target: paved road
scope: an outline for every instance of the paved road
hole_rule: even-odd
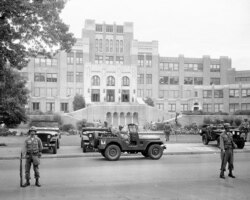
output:
[[[137,199],[135,200],[146,199],[176,199],[180,200],[201,199],[225,199],[229,200],[244,199],[250,199],[249,187],[250,183],[250,160],[249,153],[235,154],[235,171],[236,179],[227,178],[224,180],[218,178],[220,161],[218,154],[198,155],[167,155],[156,161],[139,157],[122,157],[121,160],[114,162],[107,161],[101,157],[85,158],[53,159],[46,159],[42,160],[41,171],[42,179],[41,177],[42,188],[35,187],[32,179],[32,186],[27,188],[19,188],[18,177],[18,160],[0,160],[0,175],[1,179],[0,186],[0,199],[8,200],[26,199],[24,200],[51,199],[59,200],[68,199],[85,199],[120,200]]]

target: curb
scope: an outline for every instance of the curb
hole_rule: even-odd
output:
[[[85,158],[98,157],[104,158],[103,157],[100,153],[96,152],[97,153],[85,153],[71,154],[53,155],[45,155],[40,159],[45,159],[70,158],[87,157]],[[191,155],[208,154],[218,154],[221,152],[219,151],[204,151],[200,152],[194,151],[190,151],[192,152],[165,152],[164,151],[163,156],[170,155]],[[21,158],[18,156],[10,156],[8,157],[0,157],[0,160],[17,160]],[[122,154],[121,157],[143,157],[143,156],[136,154]],[[250,153],[250,150],[244,150],[242,151],[234,151],[234,153]]]

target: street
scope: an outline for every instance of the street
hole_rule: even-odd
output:
[[[110,162],[101,157],[94,157],[42,159],[42,163],[40,166],[41,180],[42,188],[34,187],[33,170],[32,175],[31,186],[27,188],[19,188],[19,160],[0,160],[0,175],[1,179],[0,194],[0,198],[5,200],[14,199],[36,200],[37,199],[102,199],[139,199],[225,199],[229,200],[242,199],[250,199],[249,187],[250,183],[250,162],[249,153],[237,153],[235,156],[235,173],[236,179],[232,179],[227,176],[227,171],[225,180],[219,178],[220,159],[218,154],[180,155],[164,155],[161,159],[156,161],[144,158],[140,156],[124,156],[118,161],[114,162]]]

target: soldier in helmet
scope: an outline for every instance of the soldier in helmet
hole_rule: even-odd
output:
[[[224,172],[226,169],[226,165],[228,161],[228,166],[229,172],[228,176],[232,178],[236,178],[235,177],[232,172],[232,171],[234,168],[234,163],[233,165],[234,157],[233,150],[236,146],[237,145],[233,142],[233,138],[229,130],[229,126],[228,124],[224,124],[225,131],[220,135],[220,140],[221,158],[221,169],[220,178],[225,179]]]
[[[248,134],[250,127],[250,126],[249,122],[247,118],[245,118],[243,122],[240,124],[239,129],[245,132],[246,136],[246,141],[248,138]]]
[[[25,168],[25,175],[26,183],[22,186],[26,187],[30,185],[30,169],[32,164],[33,164],[34,174],[36,180],[35,184],[38,188],[39,187],[41,186],[39,182],[40,175],[39,172],[40,157],[41,157],[43,147],[40,138],[39,138],[34,134],[36,134],[36,130],[35,127],[31,127],[28,133],[29,133],[29,135],[25,141],[24,144],[24,154],[26,159]]]

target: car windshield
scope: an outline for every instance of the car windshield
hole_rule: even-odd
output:
[[[130,132],[137,132],[137,126],[135,125],[129,125],[128,128]]]

